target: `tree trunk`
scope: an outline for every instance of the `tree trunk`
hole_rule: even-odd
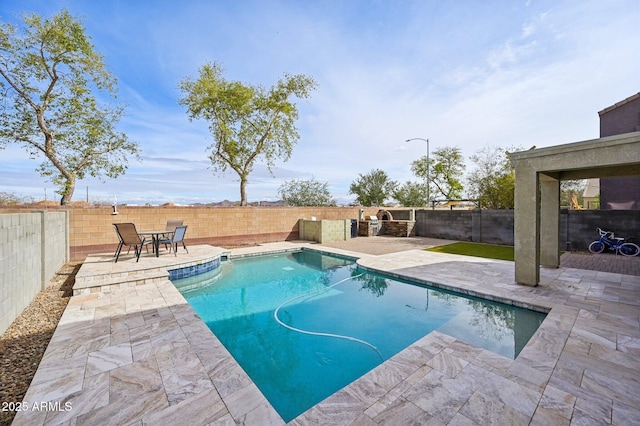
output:
[[[240,205],[243,206],[247,206],[246,189],[247,179],[243,178],[241,178],[240,183],[240,190],[241,200]]]
[[[75,175],[71,175],[73,176],[68,177],[65,183],[60,204],[63,205],[68,205],[71,201],[73,194],[75,190]]]

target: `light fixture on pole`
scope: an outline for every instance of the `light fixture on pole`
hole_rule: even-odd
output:
[[[427,197],[426,201],[427,205],[428,206],[430,202],[430,176],[429,149],[429,139],[417,138],[410,138],[412,139],[408,139],[404,142],[409,142],[415,140],[420,140],[426,142],[427,163],[426,176],[426,185]]]

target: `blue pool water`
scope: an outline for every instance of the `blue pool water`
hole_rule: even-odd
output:
[[[437,330],[469,343],[514,359],[544,319],[545,314],[461,295],[405,282],[358,268],[352,260],[308,251],[280,255],[252,257],[223,263],[221,268],[195,277],[173,281],[194,309],[244,369],[285,421],[289,421],[399,352],[432,331]]]

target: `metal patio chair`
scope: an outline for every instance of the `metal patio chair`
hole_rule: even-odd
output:
[[[181,219],[168,219],[167,222],[166,226],[166,230],[168,233],[172,233],[175,231],[176,227],[184,225],[183,224],[183,220]]]
[[[175,231],[176,227],[184,225],[183,224],[183,220],[181,219],[168,219],[167,221],[166,228],[165,228],[167,232],[163,235],[164,239],[171,239],[172,235]],[[167,249],[169,245],[165,244],[165,249]]]
[[[130,249],[133,245],[136,258],[136,262],[138,262],[143,247],[146,247],[148,254],[148,245],[153,243],[153,241],[147,241],[139,236],[134,223],[115,223],[113,224],[119,239],[119,243],[115,255],[115,262],[117,262],[123,246],[127,245]]]
[[[160,239],[159,244],[165,244],[165,246],[170,245],[174,253],[174,256],[177,256],[178,243],[182,243],[184,249],[188,253],[184,240],[184,237],[186,233],[187,227],[186,225],[182,226],[177,226],[171,238]]]

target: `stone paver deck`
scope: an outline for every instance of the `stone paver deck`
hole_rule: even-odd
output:
[[[307,243],[277,243],[231,251],[232,256],[305,247],[356,256],[361,266],[475,295],[549,310],[548,316],[518,357],[514,361],[435,331],[293,420],[294,425],[345,424],[363,425],[396,424],[472,425],[477,424],[640,424],[640,276],[569,268],[541,269],[541,285],[534,288],[514,284],[514,263],[469,257],[427,252],[415,249],[375,255]],[[162,272],[162,262],[196,264],[223,251],[209,246],[189,247],[190,254],[164,254],[157,259],[143,255],[138,264],[126,258],[113,265],[110,255],[90,257],[79,273],[81,283],[68,305],[24,399],[30,409],[17,414],[13,425],[60,424],[213,424],[279,425],[284,423],[258,389]],[[41,411],[39,404],[49,402]]]
[[[571,253],[567,252],[561,256],[560,265],[568,268],[594,270],[604,272],[608,272],[619,273],[629,275],[640,275],[640,256],[629,257],[611,253],[594,254],[590,253]]]

